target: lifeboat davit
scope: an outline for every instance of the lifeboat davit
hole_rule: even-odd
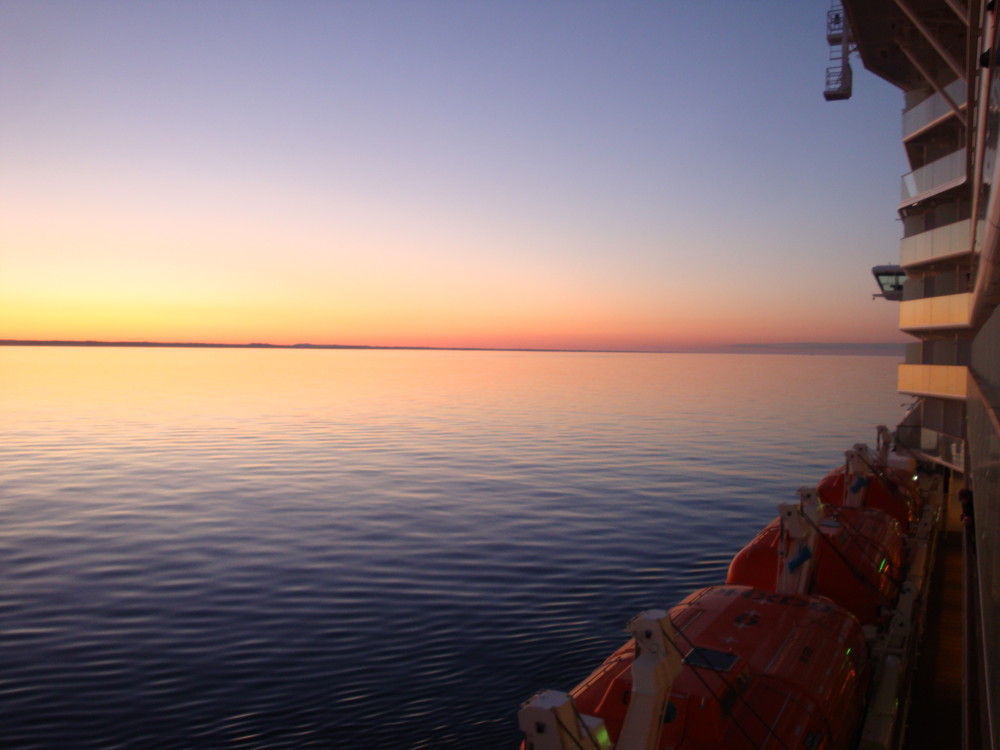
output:
[[[921,510],[920,497],[911,478],[907,473],[885,469],[861,479],[855,478],[848,484],[846,467],[839,467],[828,474],[821,480],[817,488],[819,494],[824,503],[831,505],[844,505],[850,503],[851,489],[865,492],[858,504],[864,507],[878,509],[893,517],[899,524],[902,531],[908,533],[910,525],[917,522]]]
[[[813,509],[790,506],[790,513],[797,514],[801,529],[789,528],[789,515],[784,513],[766,527],[732,559],[726,580],[727,584],[748,585],[771,591],[791,591],[825,596],[852,613],[864,624],[880,624],[888,614],[896,599],[901,578],[904,549],[904,537],[895,519],[878,509],[838,507],[817,503]],[[802,491],[805,499],[812,495],[807,491]],[[798,574],[802,580],[790,582]]]
[[[855,617],[823,596],[778,594],[751,587],[726,585],[703,589],[689,596],[650,626],[649,619],[589,677],[567,695],[547,690],[526,703],[519,717],[527,739],[521,750],[554,747],[675,749],[679,750],[799,748],[845,750],[851,746],[861,718],[870,669],[862,628]],[[640,662],[651,658],[658,629],[664,634],[664,663],[675,660],[668,682],[657,685],[655,669],[642,669]]]
[[[920,514],[922,497],[912,479],[913,461],[890,456],[891,433],[880,426],[878,455],[859,444],[847,453],[846,466],[829,474],[818,488],[800,490],[800,503],[779,506],[779,516],[732,560],[725,585],[699,590],[669,611],[644,612],[628,624],[633,636],[572,692],[542,691],[522,706],[518,721],[526,738],[521,750],[751,750],[849,750],[858,738],[872,672],[879,674],[877,688],[889,706],[899,673],[897,645],[884,637],[889,631],[906,633],[907,614],[915,605],[916,587],[899,589],[904,565],[904,536]],[[876,710],[874,728],[864,727],[881,743],[886,716],[895,716],[896,708]],[[865,631],[875,644],[870,650]]]
[[[922,497],[913,476],[913,462],[890,455],[888,451],[888,429],[879,427],[879,451],[875,455],[863,444],[858,444],[845,454],[845,464],[832,471],[823,478],[817,488],[821,500],[828,505],[877,508],[895,518],[904,534],[909,533],[910,525],[918,522],[922,509]]]

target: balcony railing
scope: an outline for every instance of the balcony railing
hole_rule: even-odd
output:
[[[971,219],[966,219],[901,239],[900,264],[905,267],[962,256],[971,252]]]
[[[969,339],[953,338],[939,338],[935,337],[909,343],[905,345],[904,364],[921,365],[964,365],[970,361],[970,352],[971,348]]]
[[[968,394],[968,368],[963,366],[901,364],[898,368],[898,376],[897,389],[902,393],[952,399],[966,399]]]
[[[970,270],[956,267],[953,269],[906,278],[903,283],[903,300],[907,301],[958,294],[970,291]]]
[[[967,328],[971,325],[973,298],[971,292],[899,302],[899,328],[905,331],[943,329]]]
[[[909,173],[902,177],[901,203],[905,206],[962,184],[966,179],[966,149],[962,148]]]
[[[923,458],[946,465],[960,471],[965,471],[965,443],[962,439],[919,426],[910,426],[898,425],[896,433],[898,441],[903,448],[921,452]]]
[[[902,137],[904,141],[950,116],[953,111],[948,102],[939,94],[935,93],[910,109],[903,113],[902,124],[903,130]],[[962,109],[966,103],[967,91],[965,82],[959,79],[944,88],[948,96]]]

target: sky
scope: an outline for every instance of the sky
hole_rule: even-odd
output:
[[[824,0],[503,0],[173,0],[166,2],[2,0],[0,4],[0,339],[249,342],[400,346],[662,350],[741,343],[898,342],[897,304],[875,299],[870,266],[898,259],[900,228],[895,212],[905,161],[900,141],[901,94],[854,62],[854,97],[827,103],[822,95],[828,58]]]

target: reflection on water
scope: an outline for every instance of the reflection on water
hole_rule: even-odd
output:
[[[625,620],[644,607],[671,605],[688,591],[722,579],[730,557],[801,484],[816,480],[854,443],[900,417],[893,358],[742,355],[627,355],[471,352],[0,348],[0,629],[0,720],[6,744],[18,747],[324,747],[362,743],[371,748],[510,748],[516,741],[515,710],[539,687],[569,688],[620,641]]]

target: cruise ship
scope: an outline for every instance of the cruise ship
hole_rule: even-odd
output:
[[[953,472],[955,483],[971,493],[974,521],[965,524],[961,579],[964,591],[960,634],[929,631],[928,637],[955,638],[960,663],[962,732],[943,747],[1000,749],[1000,559],[996,545],[1000,535],[1000,292],[1000,193],[992,187],[1000,182],[997,148],[1000,135],[1000,10],[993,0],[844,0],[830,9],[826,23],[830,57],[824,94],[829,101],[850,98],[852,85],[851,58],[859,58],[865,68],[901,90],[903,103],[901,140],[911,171],[902,176],[898,213],[903,228],[897,269],[874,268],[884,295],[899,302],[899,329],[913,336],[898,374],[898,390],[916,401],[896,431],[898,443],[924,460]],[[909,715],[926,717],[937,707],[927,699]],[[911,731],[911,746],[919,741]]]
[[[827,15],[826,34],[830,57],[823,94],[828,101],[850,99],[853,84],[852,59],[902,91],[902,144],[911,170],[902,177],[898,214],[902,228],[899,265],[873,267],[880,295],[899,308],[899,329],[913,337],[898,372],[898,390],[914,403],[896,429],[879,428],[876,451],[859,444],[845,453],[845,464],[802,493],[800,503],[780,506],[778,517],[735,557],[725,584],[696,591],[672,609],[641,612],[628,625],[633,637],[570,692],[543,691],[524,703],[519,716],[524,750],[694,750],[714,748],[885,750],[920,749],[1000,750],[1000,336],[1000,194],[991,188],[1000,181],[1000,11],[995,0],[835,0]]]

